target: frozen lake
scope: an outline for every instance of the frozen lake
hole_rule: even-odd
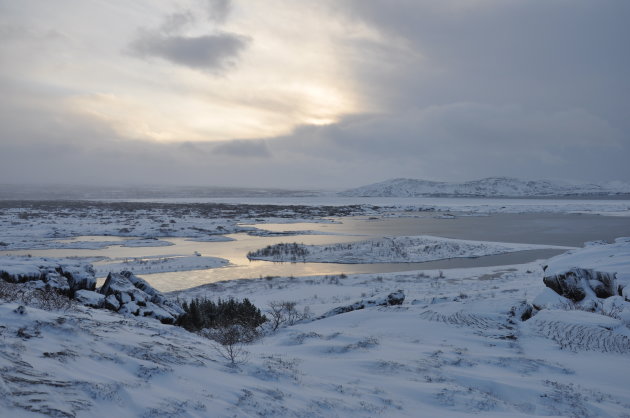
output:
[[[204,256],[221,257],[230,261],[228,266],[213,269],[147,274],[140,274],[161,291],[178,290],[216,281],[273,276],[300,276],[363,273],[380,273],[421,270],[510,265],[548,258],[562,252],[561,250],[532,250],[474,258],[461,258],[420,263],[350,264],[322,263],[277,263],[265,261],[249,261],[246,256],[247,252],[280,242],[294,242],[308,244],[328,244],[348,242],[388,236],[430,235],[458,239],[570,246],[582,246],[585,241],[600,240],[610,240],[622,236],[630,236],[630,218],[579,214],[495,214],[487,216],[459,216],[452,218],[429,212],[416,213],[412,216],[374,219],[365,217],[336,219],[336,223],[253,224],[257,228],[274,232],[297,231],[312,231],[323,234],[303,234],[288,236],[253,236],[242,233],[226,235],[233,241],[217,242],[205,242],[191,241],[184,238],[162,238],[174,245],[159,247],[123,247],[116,244],[124,238],[112,237],[78,237],[73,240],[111,240],[113,245],[100,249],[57,249],[14,251],[5,251],[4,254],[31,254],[35,256],[62,257],[76,256],[91,257],[107,257],[113,259],[182,255],[190,256],[196,251]]]

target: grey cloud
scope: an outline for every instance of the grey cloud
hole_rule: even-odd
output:
[[[222,32],[194,37],[180,36],[166,36],[162,34],[148,31],[143,31],[139,37],[130,45],[130,53],[140,57],[158,57],[173,63],[204,71],[219,72],[235,65],[237,56],[250,43],[250,38],[237,34]]]
[[[604,119],[583,109],[573,109],[549,112],[518,106],[496,106],[474,103],[461,103],[412,109],[394,114],[352,116],[330,126],[305,126],[286,136],[263,140],[239,140],[220,142],[157,143],[121,137],[111,126],[101,120],[70,112],[57,104],[63,101],[64,93],[17,86],[10,80],[0,80],[0,95],[6,99],[0,105],[0,177],[4,183],[69,183],[114,184],[162,184],[280,187],[323,187],[344,188],[394,177],[411,177],[441,180],[463,180],[494,175],[593,181],[630,180],[630,167],[626,161],[630,151],[624,135]]]
[[[366,22],[388,36],[387,48],[380,54],[382,65],[370,66],[358,61],[354,67],[356,76],[362,79],[369,95],[390,108],[422,107],[460,102],[475,102],[495,105],[516,104],[551,111],[570,108],[581,108],[604,117],[624,130],[630,130],[630,119],[625,111],[630,105],[629,85],[626,78],[630,70],[630,54],[624,53],[630,34],[630,3],[613,0],[592,1],[578,0],[572,2],[535,0],[525,2],[445,0],[438,2],[410,0],[398,0],[394,6],[387,0],[364,1],[352,0],[344,3],[347,18]],[[400,38],[407,48],[400,48]]]
[[[365,115],[348,119],[331,126],[302,128],[293,135],[269,143],[274,155],[280,155],[283,150],[297,160],[314,158],[359,167],[353,174],[376,180],[400,176],[408,176],[433,179],[455,180],[497,175],[508,175],[524,177],[546,177],[582,180],[629,179],[630,171],[622,156],[630,153],[630,146],[625,142],[623,134],[601,118],[580,109],[547,113],[515,106],[493,106],[470,103],[462,103],[445,106],[436,106],[390,115]]]
[[[266,158],[270,157],[269,151],[266,142],[262,140],[232,140],[219,143],[218,145],[214,146],[212,150],[215,154],[232,156],[237,157],[261,157]]]
[[[160,32],[167,34],[173,34],[178,33],[187,27],[195,22],[195,18],[192,12],[188,11],[184,11],[170,14],[165,17],[160,27]]]
[[[43,30],[31,28],[22,25],[10,24],[0,24],[0,44],[13,41],[22,41],[45,42],[50,41],[65,40],[66,36],[61,32],[55,29],[51,29]]]
[[[444,180],[458,180],[497,175],[508,175],[529,178],[545,177],[594,181],[630,178],[630,169],[626,163],[630,148],[619,141],[618,134],[598,118],[578,110],[565,114],[547,115],[514,107],[498,108],[472,104],[459,105],[416,110],[396,115],[365,115],[348,119],[332,126],[304,127],[287,136],[261,141],[196,142],[180,144],[158,143],[123,138],[101,122],[84,115],[62,115],[53,110],[1,109],[0,136],[3,140],[0,156],[0,176],[5,183],[31,183],[160,184],[280,187],[322,187],[343,188],[394,177],[411,177]],[[577,135],[581,131],[580,146],[572,146],[570,135]],[[598,140],[606,142],[608,146],[598,146]]]
[[[204,0],[206,4],[206,8],[208,19],[213,22],[219,23],[223,23],[227,18],[231,12],[232,8],[231,0]]]
[[[186,153],[198,155],[204,155],[208,153],[206,149],[204,149],[204,147],[198,145],[192,142],[186,141],[188,142],[184,142],[179,145],[178,150],[183,152]]]

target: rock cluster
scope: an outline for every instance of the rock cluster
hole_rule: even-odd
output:
[[[96,281],[94,269],[90,264],[66,262],[61,263],[56,260],[41,258],[28,258],[6,257],[11,260],[7,265],[0,268],[0,277],[5,281],[15,283],[24,283],[30,288],[37,288],[50,287],[59,290],[60,292],[74,298],[76,292],[84,289],[92,291],[96,288]]]
[[[168,299],[144,280],[127,271],[119,273],[110,273],[102,287],[97,291],[77,291],[76,299],[85,305],[98,308],[105,308],[126,315],[130,315],[155,318],[163,323],[172,324],[184,311],[178,304]]]
[[[96,289],[96,283],[95,272],[92,265],[65,259],[54,259],[30,257],[3,257],[3,261],[0,265],[0,279],[13,283],[23,283],[26,288],[33,289],[52,288],[86,306],[111,310],[122,314],[154,318],[164,323],[172,324],[184,311],[178,304],[168,299],[144,280],[127,271],[119,273],[110,273],[101,289]]]
[[[550,259],[548,265],[544,267],[543,281],[546,287],[532,302],[534,310],[532,314],[544,309],[579,310],[602,314],[617,319],[630,326],[630,238],[618,238],[611,244],[601,241],[585,243],[584,248],[574,250]]]
[[[601,272],[590,269],[577,268],[573,268],[562,273],[544,276],[543,281],[546,286],[553,290],[558,294],[567,298],[575,302],[580,302],[588,296],[594,296],[598,298],[606,298],[617,295],[621,295],[621,290],[616,283],[616,273]]]

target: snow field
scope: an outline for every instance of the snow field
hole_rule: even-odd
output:
[[[407,294],[402,306],[368,308],[319,320],[309,320],[283,328],[246,347],[249,361],[235,368],[228,366],[208,341],[179,328],[148,319],[135,319],[81,307],[71,311],[49,312],[27,307],[25,315],[15,314],[16,304],[0,304],[0,376],[2,396],[0,415],[33,416],[34,412],[64,416],[101,416],[104,411],[122,416],[338,416],[342,417],[395,416],[459,416],[472,414],[497,417],[543,415],[582,416],[619,416],[630,411],[630,396],[624,388],[630,363],[627,353],[605,352],[594,346],[564,347],[531,322],[538,317],[543,324],[559,317],[549,310],[550,319],[541,314],[523,323],[509,315],[511,307],[543,291],[541,263],[516,266],[424,272],[300,278],[276,278],[222,282],[178,292],[171,297],[247,297],[264,310],[269,301],[295,300],[298,310],[308,306],[314,318],[336,307],[401,289]],[[591,322],[576,318],[587,330],[601,329],[601,322]],[[622,337],[627,334],[618,326],[611,331]]]

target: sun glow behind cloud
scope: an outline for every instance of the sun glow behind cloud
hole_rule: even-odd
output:
[[[65,19],[62,6],[56,9],[42,2],[30,0],[24,3],[40,4],[27,14],[19,5],[6,5],[16,13],[24,13],[24,24],[30,27],[31,39],[26,39],[14,49],[4,48],[5,59],[18,68],[20,60],[29,59],[29,79],[39,85],[68,91],[56,104],[65,110],[109,125],[113,131],[127,138],[161,141],[204,141],[274,137],[287,134],[300,125],[323,125],[337,122],[343,116],[369,110],[369,106],[359,99],[344,49],[339,47],[339,38],[378,36],[366,29],[343,21],[323,3],[307,6],[286,0],[271,0],[263,2],[238,1],[232,2],[232,12],[223,24],[206,19],[205,3],[198,0],[163,3],[159,6],[148,0],[128,6],[124,2],[114,8],[109,2],[98,2],[98,10],[84,8],[73,0],[64,0],[68,7],[76,6],[74,20]],[[134,56],[130,44],[142,33],[156,33],[168,23],[178,28],[181,37],[236,36],[243,40],[238,55],[225,60],[223,66],[207,70],[180,65],[157,56]],[[85,23],[97,15],[102,24],[87,30]],[[59,33],[57,37],[36,36],[32,34]],[[168,48],[144,42],[144,48]],[[5,72],[13,77],[14,71]]]

